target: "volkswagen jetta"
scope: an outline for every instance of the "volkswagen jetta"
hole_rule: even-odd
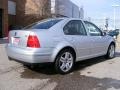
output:
[[[56,18],[52,19],[48,19],[38,22],[35,23],[26,27],[21,30],[13,30],[9,32],[9,42],[6,48],[8,56],[9,57],[19,62],[31,64],[42,63],[54,63],[55,68],[58,73],[63,74],[69,73],[73,68],[76,62],[100,56],[104,56],[110,59],[115,57],[115,41],[112,37],[107,35],[100,30],[96,25],[90,22],[78,19],[72,18]]]

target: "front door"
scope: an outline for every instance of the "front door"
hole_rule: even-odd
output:
[[[86,21],[86,23],[85,21],[86,27],[90,35],[89,37],[89,41],[90,39],[92,43],[91,54],[91,55],[96,56],[97,56],[105,54],[108,46],[107,45],[107,38],[106,37],[102,35],[102,31],[95,25],[92,23]]]
[[[0,8],[0,39],[2,36],[2,10]]]

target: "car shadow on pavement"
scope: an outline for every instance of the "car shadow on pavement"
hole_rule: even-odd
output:
[[[39,79],[41,80],[48,79],[47,85],[46,83],[44,87],[41,87],[41,85],[37,85],[37,86],[33,88],[36,90],[40,90],[45,89],[43,88],[49,86],[50,83],[50,87],[48,88],[53,87],[54,85],[54,90],[106,90],[110,89],[111,90],[116,89],[120,89],[120,80],[115,79],[111,78],[99,78],[90,76],[81,75],[80,70],[83,70],[89,67],[90,66],[106,61],[107,60],[103,57],[97,57],[99,58],[88,59],[90,60],[83,61],[76,63],[75,67],[72,73],[66,75],[62,75],[56,74],[55,70],[54,69],[53,65],[49,65],[44,67],[37,68],[33,70],[25,68],[24,68],[23,72],[19,73],[21,74],[21,78],[30,79]],[[93,72],[88,72],[88,75],[91,73]],[[55,82],[56,84],[56,85],[55,87],[54,84]]]
[[[98,58],[94,58],[82,61],[75,63],[75,68],[74,66],[73,72],[78,72],[76,71],[82,70],[93,65],[103,62],[107,60],[108,60],[110,59],[106,59],[103,57],[96,57]],[[52,64],[48,64],[48,65],[37,67],[33,69],[31,69],[29,68],[29,70],[33,71],[40,74],[51,75],[57,75],[56,70],[55,72],[54,65]],[[26,69],[25,70],[25,74],[28,70],[28,68],[25,67]],[[24,77],[24,72],[23,75]]]
[[[8,39],[0,39],[0,44],[4,44],[8,43]]]
[[[35,71],[26,68],[25,67],[23,72],[21,72],[21,78],[30,79],[41,79],[39,80],[49,79],[49,80],[45,86],[41,88],[41,85],[36,86],[34,89],[37,90],[41,90],[45,87],[49,86],[50,83],[51,87],[55,84],[52,85],[52,83],[56,83],[56,85],[53,90],[104,90],[113,89],[111,90],[116,89],[120,89],[120,80],[109,78],[100,78],[89,76],[81,75],[79,70],[83,70],[88,67],[95,64],[106,61],[107,60],[102,57],[100,57],[98,58],[90,59],[85,61],[79,62],[77,63],[73,72],[69,74],[65,75],[62,75],[56,74],[54,70],[52,65],[51,65],[47,67],[39,68],[39,71],[38,69],[34,70]],[[89,71],[88,74],[90,73]]]
[[[74,72],[85,69],[86,68],[93,65],[106,61],[106,60],[108,60],[103,57],[99,57],[91,59],[90,59],[83,61],[77,62],[75,65],[73,72]],[[48,64],[44,66],[43,65],[39,67],[36,67],[32,69],[29,68],[29,70],[42,74],[49,75],[57,75],[56,70],[55,72],[54,65],[52,64]],[[25,71],[27,72],[28,69],[25,67],[26,68]]]
[[[22,77],[30,78],[29,74],[27,77],[27,74],[31,73],[31,72],[45,75],[48,76],[46,75],[51,76],[58,75],[60,74],[57,74],[54,68],[54,65],[52,64],[48,64],[50,65],[41,66],[43,67],[39,66],[41,67],[37,67],[33,69],[28,68],[30,69],[27,68],[27,67],[24,68],[24,72],[22,72],[21,76],[22,74]],[[73,73],[79,71],[79,70],[83,70],[93,65],[106,61],[106,60],[108,60],[103,57],[98,57],[96,58],[90,59],[83,61],[81,61],[76,63],[74,68]]]

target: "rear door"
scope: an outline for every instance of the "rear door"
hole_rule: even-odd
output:
[[[83,24],[81,20],[72,20],[70,21],[66,24],[64,28],[64,32],[66,36],[65,35],[66,40],[68,40],[74,47],[75,49],[76,47],[77,55],[77,60],[80,60],[88,58],[90,54],[91,41],[88,39],[87,33]]]
[[[100,55],[101,55],[105,54],[108,46],[106,45],[108,45],[107,42],[108,42],[107,39],[108,41],[107,37],[102,35],[102,31],[95,25],[92,23],[85,21],[85,24],[87,29],[89,33],[89,38],[91,41],[92,42],[91,55],[95,56]]]
[[[2,10],[0,8],[0,37],[2,37]]]

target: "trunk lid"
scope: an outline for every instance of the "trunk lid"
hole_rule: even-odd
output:
[[[26,47],[27,45],[27,43],[28,37],[31,32],[31,31],[26,30],[28,31],[24,30],[12,30],[14,31],[10,31],[9,36],[9,44],[13,45],[11,46],[20,47]]]

